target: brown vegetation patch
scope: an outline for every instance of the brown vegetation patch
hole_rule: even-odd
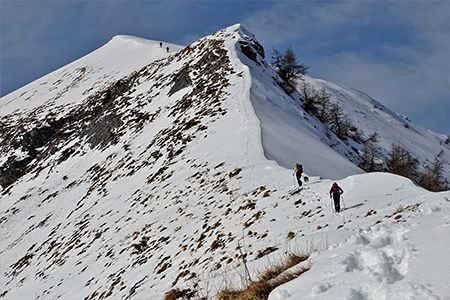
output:
[[[239,207],[237,211],[246,210],[248,209],[251,210],[255,209],[256,205],[256,202],[253,202],[249,200],[246,201],[248,202],[244,205]]]
[[[235,169],[231,172],[229,173],[229,177],[232,178],[238,175],[242,170],[241,168],[237,168]]]
[[[298,277],[310,268],[301,267],[297,271],[287,272],[285,271],[308,259],[309,256],[305,255],[300,255],[290,254],[285,261],[271,266],[265,271],[260,274],[257,280],[249,280],[245,287],[241,290],[228,287],[221,291],[218,296],[218,300],[266,300],[271,292],[277,287]]]
[[[264,250],[259,250],[257,255],[256,258],[257,259],[259,259],[269,254],[278,250],[278,248],[276,247],[269,247]]]
[[[168,300],[185,299],[187,300],[192,299],[196,296],[197,292],[193,291],[190,289],[182,289],[184,290],[177,289],[173,289],[171,290],[165,294],[165,296],[164,300]]]
[[[290,231],[287,236],[288,239],[291,240],[295,237],[296,234],[294,232]]]
[[[366,215],[365,216],[365,217],[373,215],[377,213],[375,210],[372,210],[368,211]]]

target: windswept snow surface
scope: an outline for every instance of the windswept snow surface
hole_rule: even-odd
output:
[[[268,300],[321,299],[450,299],[450,288],[448,284],[450,263],[450,256],[447,250],[450,246],[450,204],[449,193],[430,193],[418,188],[403,178],[391,174],[376,173],[348,177],[338,183],[345,189],[344,200],[346,208],[341,214],[332,214],[330,210],[324,218],[329,220],[330,228],[322,229],[322,238],[326,237],[328,247],[322,251],[315,252],[311,257],[311,269],[297,279],[277,288],[270,296]],[[323,182],[311,184],[311,189],[324,191],[328,185]]]
[[[261,67],[255,68],[250,67],[252,82],[250,98],[256,114],[260,122],[262,144],[265,156],[270,160],[274,160],[281,166],[291,170],[296,163],[301,163],[306,173],[324,178],[340,179],[350,175],[364,172],[324,142],[326,129],[323,124],[305,113],[301,107],[302,103],[299,99],[295,100],[285,94],[281,87],[274,88],[274,80],[275,72],[265,64]],[[249,61],[247,57],[242,57],[243,61]]]
[[[110,109],[89,122],[95,125],[113,114],[124,123],[117,132],[119,138],[113,142],[90,147],[90,138],[72,134],[72,123],[62,139],[39,150],[40,155],[31,163],[32,169],[1,194],[0,205],[0,298],[5,299],[164,299],[165,293],[172,289],[197,291],[199,297],[216,298],[218,291],[228,285],[240,287],[247,268],[253,278],[274,262],[282,260],[289,251],[312,252],[309,262],[310,270],[293,281],[279,287],[270,294],[270,300],[328,299],[450,299],[449,280],[450,192],[431,193],[396,175],[381,173],[364,174],[320,140],[321,125],[306,114],[271,81],[273,73],[257,54],[255,63],[241,52],[240,42],[253,43],[256,39],[239,24],[215,33],[169,55],[154,42],[128,37],[117,37],[96,52],[1,99],[3,114],[8,117],[7,125],[32,113],[34,124],[23,124],[31,128],[46,118],[49,111],[63,115],[70,107],[60,112],[60,105],[72,106],[92,104],[88,96],[99,90],[99,101],[111,100]],[[120,79],[106,64],[98,70],[102,61],[136,63],[133,69],[121,70],[121,74],[138,73],[116,84],[122,89],[115,100],[102,91],[103,79]],[[335,179],[344,189],[345,210],[339,214],[333,213],[328,192]],[[290,166],[297,161],[303,163],[310,180],[299,191],[295,186]],[[73,79],[71,71],[85,67],[93,71],[82,80]],[[134,49],[134,55],[126,55]]]

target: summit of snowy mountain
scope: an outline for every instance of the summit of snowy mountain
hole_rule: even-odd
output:
[[[279,85],[276,72],[266,61],[266,52],[254,35],[238,23],[205,37],[186,47],[128,36],[117,36],[101,48],[0,99],[0,235],[0,299],[163,299],[170,290],[176,299],[216,299],[224,288],[237,289],[292,252],[302,252],[310,258],[293,268],[308,269],[305,273],[274,289],[267,298],[272,300],[315,299],[445,299],[450,293],[446,281],[449,265],[447,239],[450,228],[450,192],[431,193],[403,177],[386,173],[365,173],[356,164],[362,145],[350,140],[342,141],[314,116],[304,110],[299,94],[288,95]],[[305,76],[304,80],[319,89],[325,88],[333,102],[339,103],[350,120],[367,133],[378,131],[384,155],[392,142],[399,142],[425,164],[439,154],[446,162],[450,152],[445,136],[426,131],[390,111],[364,93]],[[342,213],[335,214],[329,198],[329,189],[335,180],[343,188]],[[298,161],[304,165],[303,187],[298,189],[292,170]]]

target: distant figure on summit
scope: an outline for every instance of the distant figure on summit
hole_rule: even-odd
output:
[[[335,182],[334,182],[330,190],[329,195],[330,193],[330,198],[333,197],[335,207],[335,211],[339,213],[340,211],[340,195],[344,193],[344,192],[340,186]]]
[[[159,45],[160,45],[160,49],[161,48],[163,47],[163,43],[161,41]]]
[[[166,48],[167,52],[168,54],[170,49],[169,48],[169,47]]]

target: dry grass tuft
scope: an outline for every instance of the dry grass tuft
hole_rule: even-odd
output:
[[[257,280],[249,280],[248,284],[244,288],[240,290],[228,287],[221,291],[218,296],[218,300],[263,300],[267,299],[271,291],[272,291],[277,287],[298,277],[309,269],[309,267],[302,267],[294,271],[286,271],[289,269],[297,265],[301,262],[305,261],[310,257],[307,255],[302,255],[290,254],[285,261],[273,265],[259,275]]]

